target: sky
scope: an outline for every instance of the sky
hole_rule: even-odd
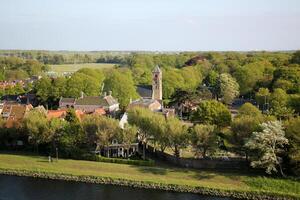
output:
[[[134,50],[157,51],[229,51],[270,50],[293,50],[300,49],[300,0],[0,0],[0,49],[57,50],[74,50],[83,51],[106,50]]]

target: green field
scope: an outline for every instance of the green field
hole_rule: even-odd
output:
[[[115,66],[115,64],[111,63],[84,63],[80,64],[70,64],[54,65],[50,65],[50,71],[57,72],[55,73],[71,72],[75,72],[82,68],[102,69],[105,68],[111,68]]]
[[[269,178],[257,176],[248,176],[244,174],[206,171],[166,167],[150,167],[120,164],[98,162],[61,159],[57,162],[49,163],[46,157],[22,155],[0,154],[0,169],[21,170],[48,173],[69,174],[77,176],[92,176],[131,180],[134,181],[141,181],[164,184],[174,184],[195,187],[199,186],[209,188],[225,190],[250,191],[263,192],[277,194],[287,194],[300,197],[300,182],[295,180],[285,179]]]

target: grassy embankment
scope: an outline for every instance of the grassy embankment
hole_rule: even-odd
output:
[[[50,65],[50,71],[56,72],[56,73],[60,74],[64,72],[75,72],[82,68],[86,68],[97,69],[111,68],[115,66],[115,64],[111,63],[82,63],[80,64],[68,64],[54,65]]]
[[[272,196],[272,199],[300,198],[300,182],[295,180],[285,179],[279,179],[245,175],[237,173],[233,173],[217,172],[194,170],[178,168],[156,167],[150,167],[87,161],[81,161],[61,159],[57,162],[49,163],[46,157],[4,154],[0,154],[0,174],[9,174],[33,176],[44,178],[51,178],[38,174],[52,174],[54,179],[61,179],[81,181],[84,182],[90,178],[95,180],[86,182],[103,183],[125,185],[136,187],[145,187],[163,189],[177,191],[192,192],[216,195],[219,196],[230,196],[242,198],[257,199],[263,195]],[[63,175],[80,178],[54,178],[58,176],[65,177]],[[95,181],[98,177],[102,181]],[[275,198],[276,196],[281,198]]]

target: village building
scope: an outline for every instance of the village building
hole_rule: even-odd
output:
[[[1,114],[2,118],[6,120],[6,122],[5,126],[8,128],[18,126],[23,119],[26,113],[32,109],[33,108],[31,104],[27,105],[17,104],[4,104],[3,107]]]
[[[119,144],[117,140],[112,140],[111,144],[105,147],[98,151],[99,154],[103,156],[109,157],[122,158],[128,158],[135,155],[139,152],[139,143],[123,144]]]
[[[4,103],[15,104],[22,104],[26,105],[32,104],[30,105],[36,106],[38,105],[38,101],[36,95],[34,94],[29,93],[25,94],[11,95],[5,95],[1,97],[1,101]]]
[[[104,114],[106,113],[113,114],[119,110],[119,104],[117,100],[113,97],[111,92],[110,91],[108,95],[107,96],[105,92],[102,96],[86,96],[82,93],[81,97],[76,99],[77,98],[61,98],[59,102],[59,108],[62,109],[73,108],[76,110],[80,110],[85,113],[89,114],[93,113]]]
[[[147,108],[153,111],[158,112],[162,111],[163,107],[162,98],[162,72],[161,70],[157,65],[152,72],[152,86],[146,85],[138,85],[137,88],[137,92],[140,96],[141,98],[131,102],[128,108],[133,107],[140,107]]]

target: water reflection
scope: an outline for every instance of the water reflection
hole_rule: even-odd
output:
[[[139,189],[125,187],[105,185],[100,185],[81,183],[61,181],[37,179],[25,177],[5,176],[0,174],[0,200],[70,200],[120,200],[172,200],[176,199],[177,200],[229,200],[229,198],[208,197],[194,194],[180,193],[169,192],[153,190]]]

